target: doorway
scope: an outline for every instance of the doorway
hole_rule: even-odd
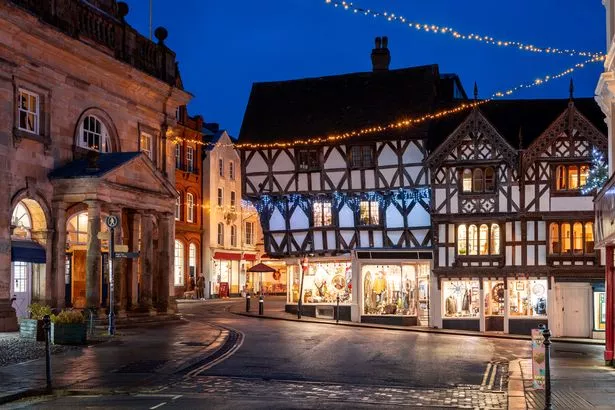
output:
[[[584,338],[591,337],[590,331],[591,331],[590,309],[591,303],[591,288],[589,284],[578,284],[574,285],[571,284],[567,285],[561,285],[563,322],[563,337],[580,337]]]
[[[31,263],[17,261],[12,263],[12,267],[11,271],[12,277],[12,290],[14,299],[13,306],[16,311],[17,318],[29,318],[28,307],[31,302],[31,280],[32,268]]]

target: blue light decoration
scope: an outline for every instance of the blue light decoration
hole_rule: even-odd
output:
[[[583,194],[589,194],[593,192],[598,192],[604,185],[607,181],[609,177],[608,165],[602,152],[595,147],[592,147],[592,161],[586,183],[581,190]]]
[[[413,202],[418,202],[422,200],[430,199],[430,188],[425,188],[409,189],[399,188],[396,193],[396,199],[401,200],[405,205],[409,205]]]
[[[262,214],[264,210],[268,209],[270,205],[272,205],[273,200],[272,200],[271,196],[267,195],[261,195],[254,205],[256,209],[259,214]]]

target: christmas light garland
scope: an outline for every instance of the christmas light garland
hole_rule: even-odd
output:
[[[325,0],[326,4],[357,14],[362,14],[366,16],[371,16],[375,18],[382,18],[389,22],[398,23],[413,29],[436,34],[448,35],[452,38],[457,39],[475,41],[494,46],[515,48],[521,50],[536,53],[541,53],[588,57],[599,57],[605,54],[598,52],[579,51],[572,49],[560,49],[552,47],[541,47],[517,41],[510,41],[497,39],[491,36],[481,35],[473,33],[468,34],[462,33],[451,27],[442,26],[411,21],[405,17],[384,11],[377,11],[356,6],[352,2],[335,0]]]
[[[592,161],[586,183],[581,190],[583,194],[587,194],[600,191],[600,190],[608,180],[609,177],[608,164],[604,157],[603,153],[594,146],[592,149]]]
[[[487,99],[461,103],[456,107],[416,117],[411,117],[391,123],[382,125],[377,125],[326,136],[304,137],[286,142],[262,143],[219,143],[205,142],[192,138],[182,137],[174,134],[170,128],[167,135],[171,142],[177,143],[183,141],[194,144],[215,147],[229,147],[237,149],[256,149],[279,148],[288,148],[300,145],[333,144],[351,138],[377,133],[407,128],[431,120],[442,118],[489,102],[512,94],[523,89],[528,89],[543,85],[553,80],[558,79],[570,74],[579,69],[585,68],[588,64],[604,61],[605,56],[595,56],[557,73],[540,77],[530,82],[523,83],[508,89],[495,92]]]

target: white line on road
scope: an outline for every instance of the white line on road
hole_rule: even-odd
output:
[[[488,363],[487,367],[484,374],[481,384],[481,386],[485,386],[491,370],[492,364],[493,363]]]
[[[161,402],[163,403],[159,403],[158,405],[151,407],[150,406],[150,410],[153,410],[163,406],[167,403],[165,402]]]
[[[172,400],[176,400],[182,397],[182,395],[177,395],[173,397]]]
[[[488,389],[492,389],[493,387],[497,371],[497,364],[494,364],[493,366],[491,375],[488,386]]]

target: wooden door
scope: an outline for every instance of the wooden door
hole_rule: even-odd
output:
[[[86,250],[76,250],[73,252],[72,269],[72,288],[73,306],[76,308],[86,308]]]
[[[591,306],[590,294],[591,288],[589,286],[562,286],[563,320],[563,337],[579,337],[586,338],[591,336],[590,332],[591,328],[590,306]]]

